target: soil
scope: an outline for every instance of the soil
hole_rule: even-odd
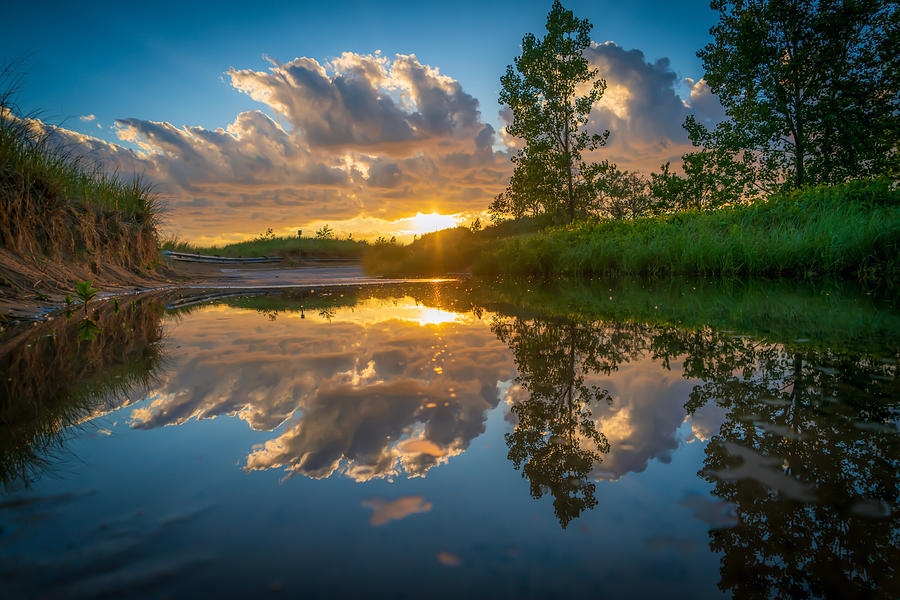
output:
[[[0,326],[11,321],[36,319],[48,312],[64,306],[66,295],[72,295],[76,282],[90,280],[100,291],[100,295],[115,295],[139,292],[177,284],[191,278],[166,265],[161,265],[146,273],[136,273],[118,266],[98,262],[69,264],[51,261],[45,258],[30,259],[0,248]]]
[[[42,319],[50,312],[64,308],[67,294],[75,300],[74,289],[77,282],[89,280],[99,289],[98,299],[175,288],[230,288],[329,285],[352,285],[394,281],[365,277],[358,261],[334,260],[308,260],[299,265],[294,261],[271,263],[235,265],[166,261],[147,273],[136,273],[118,266],[100,263],[64,263],[41,259],[29,259],[6,250],[0,250],[0,331],[17,322]]]

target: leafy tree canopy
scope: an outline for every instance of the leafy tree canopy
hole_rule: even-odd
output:
[[[713,40],[698,53],[704,64],[706,80],[723,105],[730,121],[707,133],[696,123],[687,123],[695,143],[743,155],[744,162],[755,161],[757,182],[799,187],[898,172],[898,146],[900,142],[900,33],[898,4],[889,0],[713,0],[711,7],[720,12],[720,20],[712,29]]]
[[[590,132],[585,129],[592,106],[603,94],[606,84],[595,69],[591,69],[582,52],[591,45],[590,32],[593,26],[586,20],[578,19],[557,0],[546,18],[547,35],[540,39],[529,33],[522,39],[522,53],[501,78],[500,101],[511,109],[513,118],[507,129],[510,134],[524,140],[525,146],[514,159],[515,171],[508,189],[497,198],[491,208],[492,213],[520,215],[529,214],[565,214],[569,222],[582,210],[591,190],[591,164],[584,161],[582,153],[604,145],[609,132]]]

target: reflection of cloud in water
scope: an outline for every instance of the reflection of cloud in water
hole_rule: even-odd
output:
[[[737,516],[735,515],[734,506],[720,500],[714,500],[706,496],[694,493],[688,493],[677,503],[689,510],[694,518],[707,524],[711,527],[716,529],[724,527],[732,527],[737,524]]]
[[[253,449],[246,461],[247,470],[279,469],[320,479],[338,472],[360,481],[401,475],[420,476],[465,450],[473,439],[484,430],[485,412],[502,401],[509,404],[522,400],[527,392],[513,380],[515,374],[508,346],[499,342],[481,319],[419,304],[410,298],[368,300],[336,311],[329,322],[311,312],[304,321],[296,313],[282,313],[274,323],[254,311],[218,305],[209,307],[168,325],[169,348],[177,349],[171,367],[159,375],[159,385],[131,415],[132,428],[148,429],[219,416],[239,417],[255,430],[271,431],[284,425],[278,436]],[[615,480],[630,472],[642,472],[652,459],[667,461],[680,442],[679,429],[685,420],[684,403],[694,383],[683,379],[677,362],[670,372],[647,357],[620,365],[610,376],[587,374],[585,382],[608,390],[615,399],[611,406],[601,403],[592,409],[599,428],[610,442],[610,451],[592,471],[594,478]],[[706,440],[722,420],[721,410],[714,406],[702,408],[691,419],[690,440]],[[514,424],[511,412],[505,418]]]
[[[596,478],[616,480],[629,472],[643,472],[652,458],[667,462],[680,441],[678,431],[685,418],[684,404],[694,383],[683,378],[679,364],[673,362],[671,371],[664,369],[659,363],[649,358],[642,358],[632,362],[619,365],[619,369],[608,376],[586,376],[586,382],[607,389],[614,398],[612,405],[601,403],[592,408],[597,428],[605,434],[610,444],[610,451],[594,469],[591,474]]]
[[[288,423],[278,436],[252,450],[247,460],[247,470],[278,468],[316,478],[339,472],[358,480],[420,475],[466,449],[473,438],[483,432],[486,412],[499,402],[497,382],[514,376],[509,350],[475,317],[419,306],[407,298],[394,301],[373,300],[336,310],[332,323],[286,318],[271,322],[256,312],[217,305],[191,314],[168,327],[169,347],[178,349],[170,368],[160,375],[159,386],[151,392],[152,400],[131,412],[132,427],[147,429],[225,415],[238,417],[257,430],[269,431]]]
[[[815,494],[813,488],[800,482],[786,473],[789,467],[786,459],[763,456],[751,449],[732,442],[721,442],[730,456],[740,457],[741,461],[737,466],[720,470],[708,471],[714,476],[722,480],[731,481],[746,479],[752,479],[766,487],[779,492],[792,499],[807,502],[815,500]]]
[[[451,566],[453,567],[460,566],[462,562],[461,558],[457,555],[446,551],[442,551],[437,554],[437,559],[439,563],[445,566]]]
[[[686,442],[691,443],[696,441],[705,442],[718,432],[727,415],[726,409],[716,403],[708,403],[699,409],[692,415],[685,418],[690,420],[691,428],[691,433]]]
[[[393,500],[377,497],[367,499],[362,502],[363,507],[371,508],[373,512],[369,522],[373,526],[379,526],[384,525],[393,520],[401,520],[412,514],[422,513],[430,511],[433,505],[420,496],[407,496]]]

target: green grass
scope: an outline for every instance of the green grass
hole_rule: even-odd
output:
[[[249,257],[278,256],[297,259],[298,253],[298,238],[289,236],[250,240],[219,246],[200,246],[171,240],[163,243],[162,249],[228,257]],[[303,258],[325,258],[360,259],[368,245],[365,241],[338,239],[302,238]]]
[[[424,237],[416,243],[400,248],[378,249],[363,261],[371,272],[434,274],[471,269],[474,273],[553,276],[642,275],[786,276],[808,278],[836,276],[888,281],[900,280],[900,191],[888,180],[872,180],[809,189],[755,203],[704,213],[691,211],[626,221],[595,221],[547,229],[539,233],[491,238],[452,230]]]

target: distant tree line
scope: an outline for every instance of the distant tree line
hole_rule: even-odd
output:
[[[547,16],[546,37],[524,36],[521,54],[501,78],[500,101],[509,107],[513,118],[506,130],[525,143],[513,159],[514,170],[508,186],[488,207],[495,219],[534,217],[550,222],[567,222],[595,215],[618,220],[683,210],[709,210],[762,197],[781,191],[875,176],[897,177],[900,172],[900,7],[890,0],[713,0],[711,7],[719,12],[719,21],[710,31],[714,39],[697,53],[703,62],[706,81],[725,109],[726,119],[710,130],[690,115],[683,124],[696,150],[683,155],[680,173],[667,163],[648,177],[620,169],[607,161],[592,161],[585,155],[604,146],[610,133],[589,128],[590,110],[603,95],[607,84],[582,54],[590,45],[591,23],[576,16],[556,0]]]

